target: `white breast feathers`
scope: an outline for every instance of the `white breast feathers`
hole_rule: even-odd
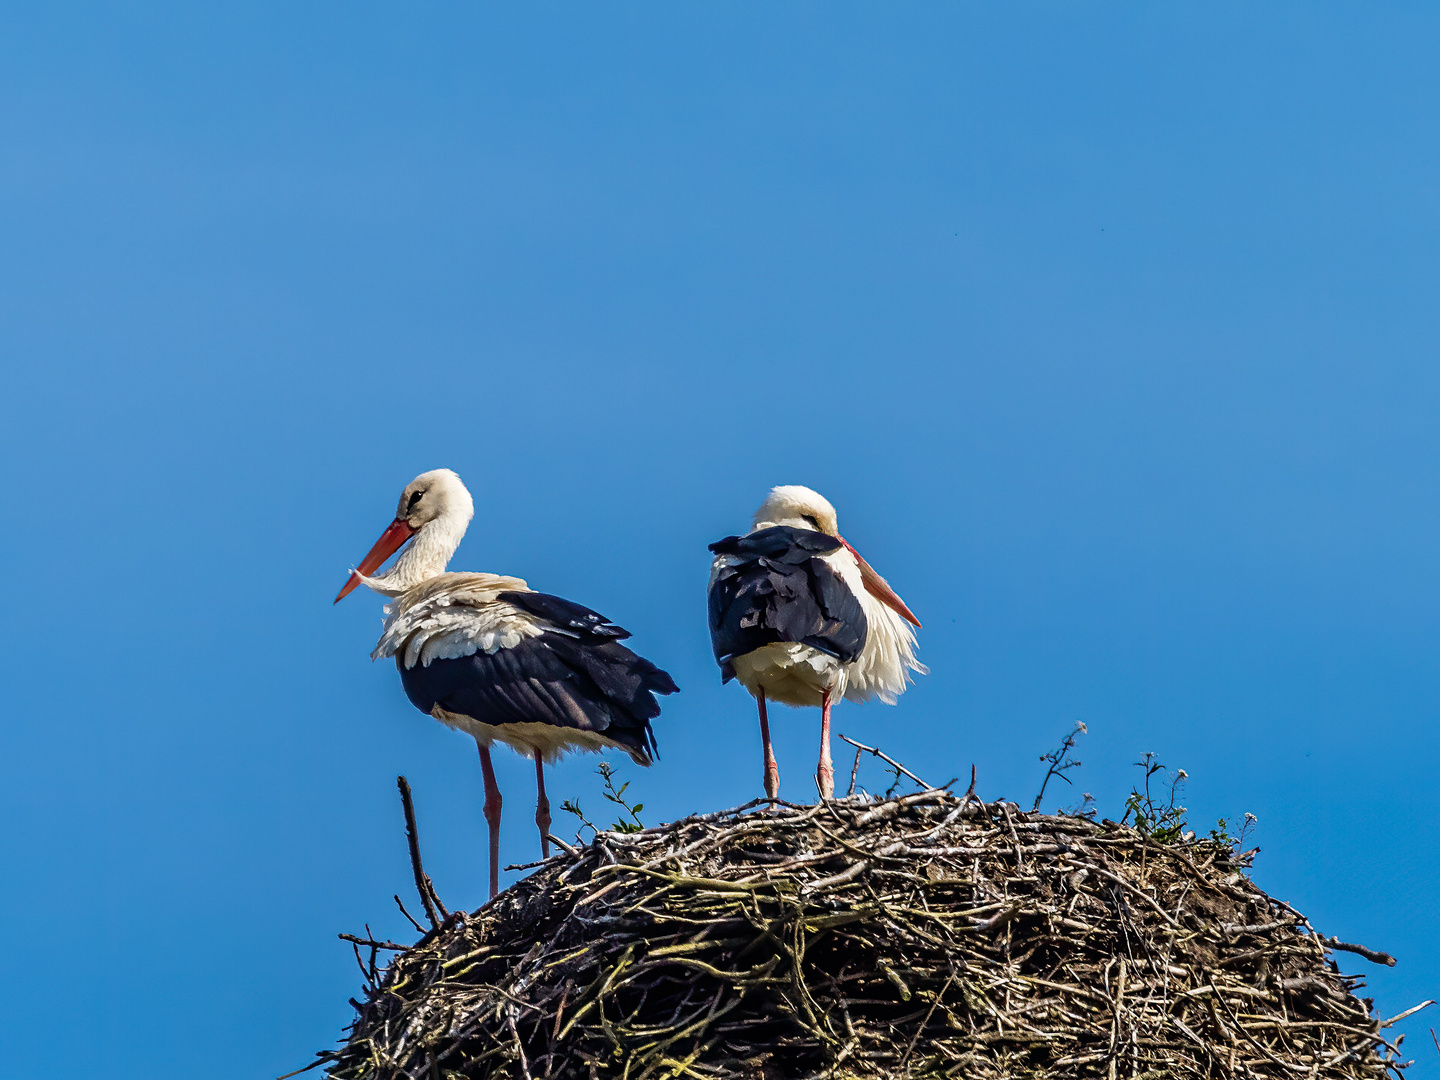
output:
[[[434,660],[456,658],[477,653],[494,654],[498,649],[515,647],[524,639],[543,633],[532,617],[498,598],[503,591],[530,591],[523,579],[483,573],[446,573],[431,577],[397,597],[385,610],[387,617],[382,635],[371,658],[399,656],[404,667],[429,666]]]
[[[913,629],[900,615],[865,589],[859,566],[851,552],[843,548],[822,557],[840,575],[862,606],[866,617],[867,633],[860,655],[846,667],[844,695],[847,700],[864,702],[878,697],[884,703],[894,705],[898,697],[913,681],[910,672],[928,674],[928,668],[917,660],[914,652],[918,642]]]
[[[913,628],[894,611],[862,589],[859,596],[867,617],[867,637],[860,656],[846,668],[846,699],[854,701],[866,701],[876,697],[887,704],[895,705],[897,697],[913,682],[910,672],[928,674],[928,668],[915,657],[917,641]]]

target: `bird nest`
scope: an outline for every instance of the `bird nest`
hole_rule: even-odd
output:
[[[885,801],[858,796],[810,806],[759,804],[624,835],[610,832],[542,863],[536,871],[474,914],[454,913],[383,967],[375,959],[390,943],[351,938],[369,949],[368,989],[346,1044],[315,1062],[342,1080],[582,1077],[669,1078],[923,1077],[1164,1077],[1381,1077],[1404,1067],[1384,1028],[1329,956],[1335,947],[1392,960],[1321,936],[1295,910],[1257,890],[1228,846],[1207,840],[1163,845],[1117,823],[1021,812],[1015,805],[933,790]]]

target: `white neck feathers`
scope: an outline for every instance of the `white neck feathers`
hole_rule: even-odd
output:
[[[449,511],[427,523],[414,535],[401,552],[391,569],[372,578],[361,575],[361,582],[377,593],[390,597],[399,596],[427,579],[443,573],[466,531],[474,510],[467,513]]]

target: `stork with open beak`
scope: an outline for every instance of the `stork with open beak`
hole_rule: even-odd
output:
[[[725,682],[735,677],[756,699],[764,754],[764,787],[768,798],[778,798],[779,774],[770,739],[766,700],[797,706],[818,706],[822,709],[820,755],[815,779],[822,799],[834,797],[834,772],[830,749],[831,706],[838,697],[861,702],[876,697],[891,705],[912,681],[910,673],[928,671],[915,657],[917,619],[885,580],[839,535],[835,508],[817,492],[802,486],[774,487],[755,514],[750,532],[710,544],[714,558],[708,591],[711,643]]]
[[[337,604],[360,583],[389,598],[383,632],[371,658],[394,657],[406,695],[419,710],[472,736],[478,745],[485,790],[484,815],[489,826],[490,895],[498,894],[501,801],[489,749],[497,740],[534,759],[538,792],[536,816],[543,855],[548,858],[550,815],[544,784],[544,765],[572,750],[623,749],[638,765],[649,766],[656,748],[651,722],[661,711],[655,696],[678,690],[669,675],[619,643],[630,634],[592,610],[553,595],[532,591],[522,579],[485,573],[446,573],[446,567],[475,512],[471,495],[453,470],[439,469],[419,475],[403,490],[395,518],[336,595]],[[384,574],[374,574],[403,545],[396,563]]]

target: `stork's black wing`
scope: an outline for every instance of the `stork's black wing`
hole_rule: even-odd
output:
[[[498,599],[511,604],[554,626],[560,631],[594,643],[608,639],[619,640],[631,637],[630,633],[591,609],[554,595],[535,592],[506,592],[499,594]]]
[[[709,623],[714,653],[725,681],[734,677],[732,660],[769,643],[800,642],[847,663],[857,658],[866,640],[867,624],[862,605],[837,573],[820,557],[841,547],[839,540],[816,531],[777,526],[742,536],[731,536],[709,546],[714,554],[733,557],[731,563],[718,571],[709,592]]]
[[[530,592],[504,592],[497,598],[535,616],[543,632],[511,647],[405,668],[396,657],[405,692],[415,706],[428,714],[436,706],[490,725],[537,723],[595,732],[625,747],[639,761],[647,765],[657,750],[650,722],[661,712],[655,696],[679,690],[668,674],[618,642],[630,634],[593,611],[556,596]]]

